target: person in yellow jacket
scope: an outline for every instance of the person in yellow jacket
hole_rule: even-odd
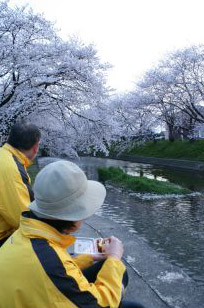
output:
[[[94,278],[92,268],[99,263],[93,263],[97,256],[87,255],[80,255],[73,257],[67,252],[67,247],[75,242],[75,237],[72,233],[78,230],[83,220],[95,213],[98,208],[103,204],[106,193],[105,187],[101,183],[88,180],[83,171],[76,164],[66,161],[57,161],[46,166],[37,175],[34,186],[35,199],[30,205],[30,210],[22,213],[19,229],[10,237],[2,247],[0,251],[0,308],[93,308],[108,307],[115,308],[120,306],[122,293],[122,283],[126,268],[121,260],[123,253],[123,246],[121,241],[114,237],[110,237],[104,251],[104,260],[99,267]],[[122,302],[121,307],[141,307],[134,305],[128,305]]]
[[[22,120],[16,123],[11,129],[8,140],[0,149],[0,247],[6,240],[19,226],[21,212],[27,209],[29,204],[34,198],[29,176],[26,170],[26,168],[36,156],[38,151],[41,134],[37,126],[27,121]]]

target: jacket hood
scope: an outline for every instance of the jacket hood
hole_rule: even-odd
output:
[[[32,219],[34,218],[29,218],[22,216],[21,217],[20,222],[20,226],[19,230],[25,237],[32,238],[41,238],[45,239],[49,242],[54,243],[61,246],[62,247],[66,248],[66,247],[71,245],[75,242],[76,238],[75,236],[70,234],[66,235],[59,232],[53,227],[45,223],[38,220]]]
[[[28,166],[32,164],[33,162],[23,153],[19,150],[10,145],[11,144],[5,143],[2,148],[7,150],[17,157],[20,162],[25,166],[27,167]]]

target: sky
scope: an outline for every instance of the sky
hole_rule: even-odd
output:
[[[43,13],[46,19],[56,22],[57,28],[61,29],[61,36],[66,39],[71,35],[77,35],[80,39],[86,43],[93,43],[96,47],[99,56],[102,62],[108,62],[114,67],[109,71],[107,81],[109,86],[113,88],[118,92],[126,92],[131,91],[134,87],[135,82],[141,78],[145,72],[150,69],[169,52],[179,48],[183,48],[195,44],[204,44],[204,25],[203,20],[204,4],[204,0],[10,0],[11,5],[21,5],[27,3],[32,7],[35,12]]]

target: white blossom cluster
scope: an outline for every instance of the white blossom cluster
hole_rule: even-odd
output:
[[[104,140],[111,138],[111,128],[108,123],[107,116],[107,106],[105,102],[108,96],[108,90],[105,79],[105,72],[109,68],[109,64],[102,64],[98,58],[97,53],[93,45],[86,45],[77,38],[71,38],[67,41],[62,40],[58,35],[54,25],[41,16],[26,7],[10,8],[7,1],[2,1],[0,5],[0,127],[1,139],[6,139],[10,128],[18,118],[28,118],[40,125],[43,134],[42,145],[55,154],[59,154],[63,151],[81,151],[92,148],[92,150],[105,149]]]

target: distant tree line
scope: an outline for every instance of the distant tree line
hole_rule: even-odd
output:
[[[115,112],[120,116],[123,129],[127,132],[134,132],[136,135],[154,128],[162,123],[168,133],[169,140],[193,138],[196,137],[196,130],[203,126],[204,122],[204,45],[199,46],[194,46],[180,50],[175,51],[169,54],[159,62],[157,66],[147,71],[141,80],[137,82],[133,91],[113,99],[113,103],[116,108]]]

